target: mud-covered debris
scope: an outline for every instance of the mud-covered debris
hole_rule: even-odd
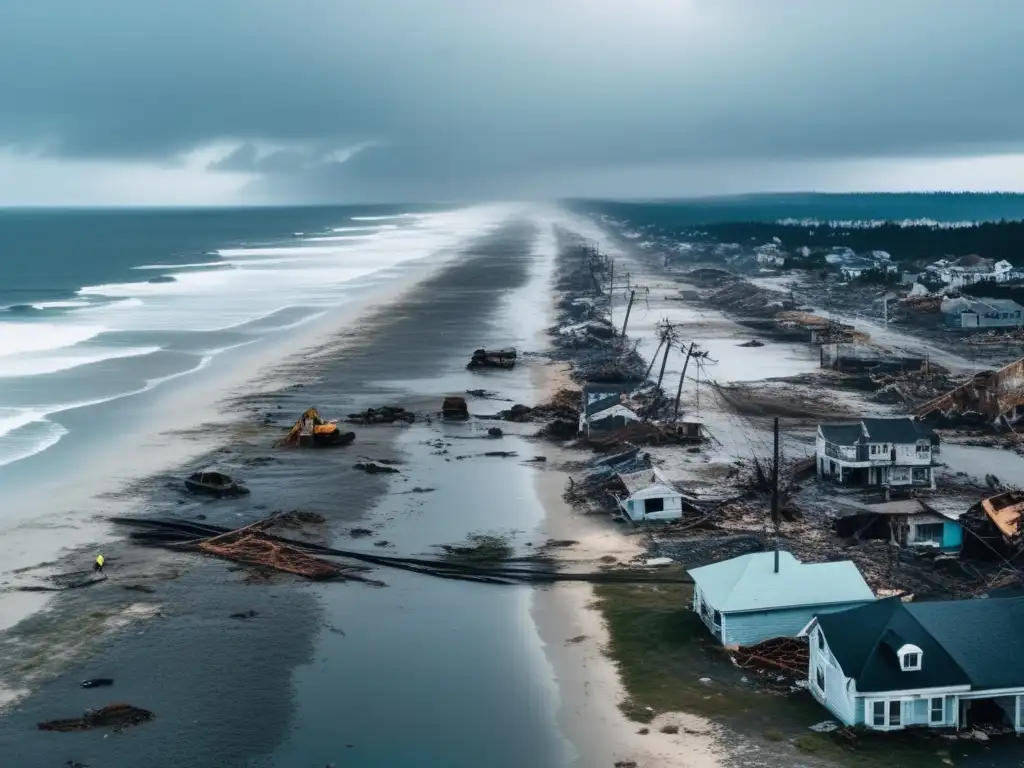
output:
[[[382,539],[374,542],[374,546],[379,547],[388,547],[393,546],[391,542],[387,540]]]
[[[489,451],[482,454],[483,456],[488,457],[499,457],[503,458],[516,457],[518,454],[514,451]]]
[[[547,461],[547,457],[538,455],[531,458],[526,461],[532,463],[544,463]]]
[[[487,430],[487,434],[489,438],[501,438],[504,434],[502,430],[498,427],[492,427]]]
[[[738,345],[739,347],[750,348],[763,347],[765,343],[755,339],[749,341]]]
[[[434,492],[436,488],[422,487],[417,486],[404,493],[413,493],[420,494]]]
[[[365,472],[369,474],[386,474],[397,473],[400,471],[394,467],[374,462],[359,462],[354,465],[354,468]]]
[[[448,558],[476,562],[490,562],[507,560],[513,556],[515,550],[507,539],[500,536],[480,534],[468,536],[466,545],[444,545],[440,547]]]
[[[442,414],[445,419],[469,419],[469,414],[468,406],[466,403],[465,398],[457,396],[451,396],[445,398],[442,404]]]
[[[349,536],[355,538],[369,537],[374,535],[374,531],[370,529],[357,527],[349,530]]]
[[[471,359],[467,366],[469,369],[489,367],[494,368],[511,369],[515,366],[517,359],[517,353],[515,349],[511,348],[495,350],[489,350],[481,348],[476,350],[472,354]]]
[[[411,424],[415,421],[416,417],[414,413],[401,407],[391,406],[384,406],[379,408],[370,408],[357,413],[348,414],[345,420],[350,423],[367,424],[389,424],[399,422]]]
[[[238,612],[230,614],[229,618],[236,619],[246,619],[255,618],[259,613],[251,609],[247,611]]]
[[[81,718],[72,718],[49,721],[38,724],[39,730],[67,732],[82,731],[107,727],[117,730],[139,725],[151,720],[156,716],[151,711],[123,703],[116,703],[97,709],[91,709],[86,711]]]
[[[82,689],[83,688],[108,687],[114,685],[114,680],[110,678],[94,678],[85,680],[81,684]]]

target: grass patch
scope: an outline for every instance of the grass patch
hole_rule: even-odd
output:
[[[603,612],[610,633],[607,653],[617,664],[629,698],[620,703],[620,710],[631,720],[645,725],[664,712],[683,712],[704,716],[739,733],[761,734],[766,742],[779,744],[771,749],[793,750],[815,763],[853,768],[880,768],[898,765],[902,768],[931,768],[949,764],[948,745],[938,737],[913,734],[862,734],[851,744],[829,734],[809,732],[808,727],[831,716],[805,692],[784,696],[773,694],[744,679],[746,672],[735,667],[690,607],[693,592],[687,584],[596,584],[594,606]],[[700,678],[710,678],[710,684],[702,683]]]

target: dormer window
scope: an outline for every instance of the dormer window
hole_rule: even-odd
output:
[[[900,664],[902,671],[921,671],[922,653],[920,648],[911,644],[905,644],[898,650],[897,654]]]

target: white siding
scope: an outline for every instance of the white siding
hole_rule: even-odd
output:
[[[851,681],[846,677],[829,650],[820,630],[816,626],[809,635],[810,653],[809,686],[812,695],[829,710],[846,726],[857,725],[856,708],[856,700],[852,690]],[[817,687],[817,674],[819,669],[824,672],[825,682],[824,692]]]

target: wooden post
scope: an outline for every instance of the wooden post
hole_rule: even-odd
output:
[[[621,333],[621,337],[624,339],[626,335],[626,331],[631,310],[632,305],[635,297],[635,290],[631,290],[629,300]]]
[[[777,416],[774,419],[774,459],[773,470],[771,511],[775,535],[774,573],[779,573],[779,534],[780,522],[779,499],[779,477],[780,473],[779,462],[780,449],[779,442],[779,420]]]
[[[689,360],[694,350],[695,343],[692,341],[687,352],[679,382],[675,404],[675,411],[674,416],[676,420],[678,420],[680,407],[681,393]]]

